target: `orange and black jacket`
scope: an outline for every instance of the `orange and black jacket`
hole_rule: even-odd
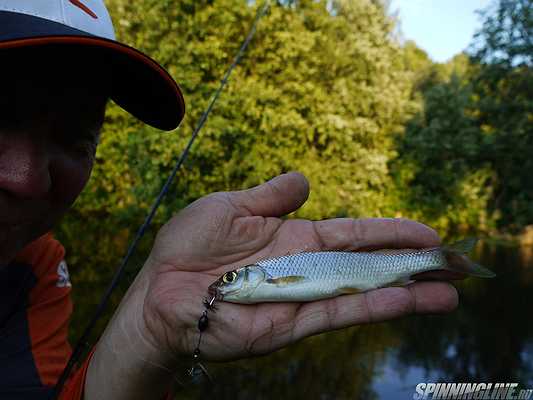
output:
[[[8,265],[0,268],[0,399],[21,400],[44,400],[49,398],[53,386],[59,377],[69,358],[71,351],[67,338],[68,325],[72,310],[72,304],[70,296],[71,287],[64,258],[65,248],[48,233],[30,244]],[[88,362],[86,361],[70,378],[61,396],[62,400],[78,400],[82,398],[83,389]]]

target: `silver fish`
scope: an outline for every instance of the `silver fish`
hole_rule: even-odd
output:
[[[303,302],[334,297],[339,295],[357,293],[392,285],[402,285],[412,281],[412,276],[422,272],[434,270],[446,270],[460,272],[479,277],[495,277],[493,272],[472,262],[465,254],[473,249],[477,239],[466,239],[452,245],[425,249],[384,250],[369,252],[344,252],[338,251],[316,252],[305,252],[260,261],[226,273],[209,287],[209,294],[217,299],[229,302],[246,304],[266,302]]]

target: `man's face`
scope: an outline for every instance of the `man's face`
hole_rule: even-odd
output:
[[[0,77],[0,266],[8,263],[24,246],[50,229],[70,207],[83,188],[90,176],[100,129],[102,125],[109,83],[105,81],[97,67],[85,62],[82,54],[77,54],[66,48],[57,50],[10,50],[9,56],[0,53],[3,65],[5,59],[10,60],[7,67],[2,66]]]

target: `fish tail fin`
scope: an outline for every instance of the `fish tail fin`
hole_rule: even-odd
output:
[[[496,274],[484,267],[475,263],[465,255],[472,250],[477,242],[477,238],[468,238],[449,245],[445,245],[440,248],[446,261],[444,268],[451,271],[464,273],[470,275],[487,278],[491,278],[496,276]]]

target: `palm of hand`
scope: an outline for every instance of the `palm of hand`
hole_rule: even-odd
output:
[[[150,258],[152,264],[150,286],[146,297],[143,316],[149,331],[159,345],[175,354],[191,354],[198,341],[197,322],[204,309],[202,302],[207,296],[207,287],[226,272],[261,259],[302,251],[335,250],[357,250],[362,248],[427,247],[438,244],[438,238],[432,230],[420,224],[405,220],[375,219],[362,220],[340,219],[314,222],[303,220],[282,220],[277,217],[293,211],[304,203],[308,194],[307,182],[300,174],[287,174],[268,183],[246,191],[214,194],[203,198],[192,204],[175,217],[160,231]],[[223,302],[216,303],[218,311],[209,313],[209,326],[204,335],[201,346],[202,356],[210,360],[227,360],[271,352],[299,339],[316,333],[362,323],[392,318],[412,312],[441,312],[453,309],[458,301],[455,289],[444,282],[426,282],[412,284],[407,288],[386,288],[366,293],[307,303],[266,303],[254,305],[242,305]]]

